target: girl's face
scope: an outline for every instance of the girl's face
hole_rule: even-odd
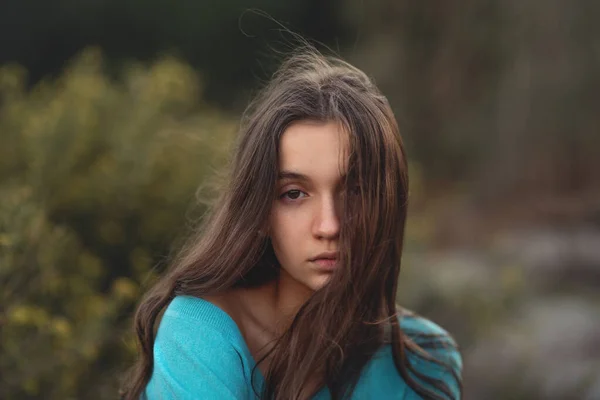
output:
[[[342,199],[343,179],[346,169],[348,139],[340,124],[333,122],[323,123],[311,121],[300,121],[289,126],[282,135],[280,144],[279,173],[277,185],[277,194],[270,217],[270,234],[275,254],[281,266],[281,278],[313,291],[323,286],[336,268],[336,263],[340,228],[339,213]]]

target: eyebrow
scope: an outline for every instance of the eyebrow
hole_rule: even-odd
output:
[[[280,171],[278,175],[278,179],[281,180],[287,179],[291,180],[310,181],[310,179],[308,176],[298,172],[293,171],[283,170],[284,171]]]
[[[311,180],[307,175],[297,172],[293,171],[284,170],[278,173],[278,180],[286,180],[284,179],[293,180],[297,180],[301,181],[308,182]],[[340,177],[340,181],[344,181],[347,175],[343,175]]]

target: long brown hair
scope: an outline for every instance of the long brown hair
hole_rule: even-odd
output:
[[[175,295],[188,295],[200,297],[225,291],[234,287],[260,285],[277,278],[279,267],[268,236],[264,234],[275,193],[280,137],[289,125],[299,120],[332,121],[340,122],[349,136],[350,150],[345,183],[348,190],[344,196],[339,243],[341,267],[323,288],[316,291],[299,310],[289,328],[275,343],[269,354],[270,360],[262,395],[263,399],[294,399],[313,394],[304,392],[316,372],[321,384],[328,386],[334,400],[352,393],[362,368],[386,340],[391,342],[396,368],[405,381],[423,398],[452,398],[451,390],[444,382],[431,378],[413,368],[407,356],[408,351],[434,361],[401,331],[395,302],[407,209],[408,182],[406,157],[396,121],[387,100],[363,72],[338,58],[323,56],[311,47],[297,52],[285,61],[267,85],[249,106],[242,120],[241,129],[231,166],[228,184],[199,231],[174,260],[169,272],[146,294],[135,315],[135,328],[142,352],[123,395],[128,399],[139,399],[152,374],[155,330],[158,317]]]

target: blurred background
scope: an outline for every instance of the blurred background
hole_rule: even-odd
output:
[[[460,343],[464,359],[465,399],[600,399],[600,2],[593,0],[364,1],[190,0],[3,0],[0,15],[0,399],[115,399],[120,378],[135,356],[130,318],[140,295],[164,269],[187,230],[201,218],[214,194],[213,184],[225,164],[244,106],[277,66],[293,39],[283,26],[326,45],[373,77],[395,110],[410,156],[411,202],[398,301],[447,328]]]

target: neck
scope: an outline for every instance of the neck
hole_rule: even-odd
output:
[[[263,327],[264,330],[270,332],[273,336],[277,337],[284,333],[289,327],[293,319],[302,305],[306,302],[312,293],[312,290],[300,284],[288,274],[282,270],[279,276],[275,279],[262,286],[248,290],[246,300],[242,302],[248,305],[247,312],[255,323]]]
[[[313,292],[311,289],[299,283],[286,272],[282,270],[278,279],[274,281],[272,291],[272,302],[274,314],[277,320],[283,323],[282,329],[288,329],[289,325],[303,304],[309,299]]]

